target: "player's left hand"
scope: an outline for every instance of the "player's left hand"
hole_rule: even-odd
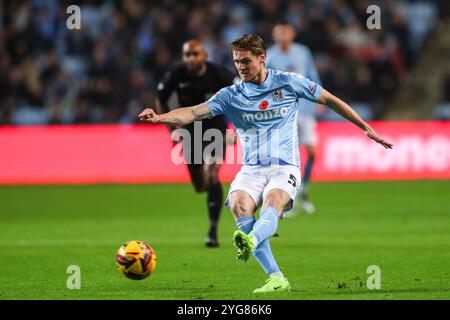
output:
[[[373,140],[380,144],[387,149],[392,149],[393,145],[393,144],[387,141],[380,137],[376,131],[369,127],[365,131],[366,135]]]

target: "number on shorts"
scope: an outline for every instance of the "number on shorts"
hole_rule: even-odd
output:
[[[297,181],[296,177],[292,174],[290,174],[290,176],[288,180],[288,183],[292,185],[293,185],[294,189],[297,185]]]

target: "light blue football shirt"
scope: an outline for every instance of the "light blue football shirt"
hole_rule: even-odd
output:
[[[239,81],[232,85],[222,89],[205,102],[213,116],[224,114],[233,122],[244,151],[243,165],[290,164],[300,166],[300,162],[298,146],[297,118],[298,110],[298,100],[302,98],[316,102],[323,90],[321,86],[299,74],[277,71],[279,70],[268,69],[268,75],[265,81],[259,85],[249,82]]]
[[[275,45],[269,48],[267,52],[266,67],[283,71],[299,73],[310,79],[321,86],[321,83],[312,55],[309,49],[305,46],[297,43],[293,43],[287,52],[283,52],[279,47]],[[316,104],[307,100],[300,100],[300,115],[316,116]]]

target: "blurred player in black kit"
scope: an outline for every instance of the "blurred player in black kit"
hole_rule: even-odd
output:
[[[173,91],[177,93],[179,105],[183,106],[200,104],[207,100],[220,89],[233,83],[234,75],[226,68],[207,61],[208,55],[201,41],[193,39],[184,43],[182,50],[182,61],[178,62],[171,66],[164,76],[162,81],[158,85],[158,97],[156,107],[158,113],[165,113],[169,111],[168,100]],[[215,247],[219,245],[217,237],[217,227],[223,200],[222,187],[218,177],[220,163],[207,164],[203,158],[203,150],[210,142],[194,143],[195,138],[202,140],[203,133],[210,128],[219,129],[223,136],[223,147],[222,152],[216,150],[217,154],[213,154],[214,157],[224,159],[225,153],[226,130],[228,125],[224,115],[201,121],[201,136],[194,136],[194,122],[182,128],[189,130],[191,138],[190,145],[183,144],[183,151],[188,167],[192,183],[196,192],[207,192],[207,202],[210,224],[209,231],[205,243],[207,247]],[[176,143],[180,141],[172,134],[172,139]],[[171,133],[177,128],[167,127]],[[196,163],[195,159],[201,159],[201,163]],[[186,151],[189,146],[191,151]]]

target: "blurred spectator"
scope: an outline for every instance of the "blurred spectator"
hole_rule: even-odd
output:
[[[81,9],[82,30],[70,30],[66,29],[66,7],[74,3],[68,0],[5,0],[0,2],[0,124],[121,122],[132,124],[139,109],[153,104],[155,87],[167,67],[179,57],[180,45],[188,38],[197,37],[204,41],[210,60],[234,68],[226,45],[243,33],[253,32],[261,35],[271,46],[271,29],[278,21],[287,21],[297,28],[297,41],[311,47],[324,86],[349,101],[370,105],[375,109],[393,94],[398,84],[412,67],[426,37],[449,5],[445,0],[423,0],[375,1],[382,9],[382,30],[366,30],[367,8],[373,1],[335,0],[306,1],[286,0],[191,0],[187,1],[89,0],[74,1]],[[450,74],[445,84],[446,99],[450,102]]]

